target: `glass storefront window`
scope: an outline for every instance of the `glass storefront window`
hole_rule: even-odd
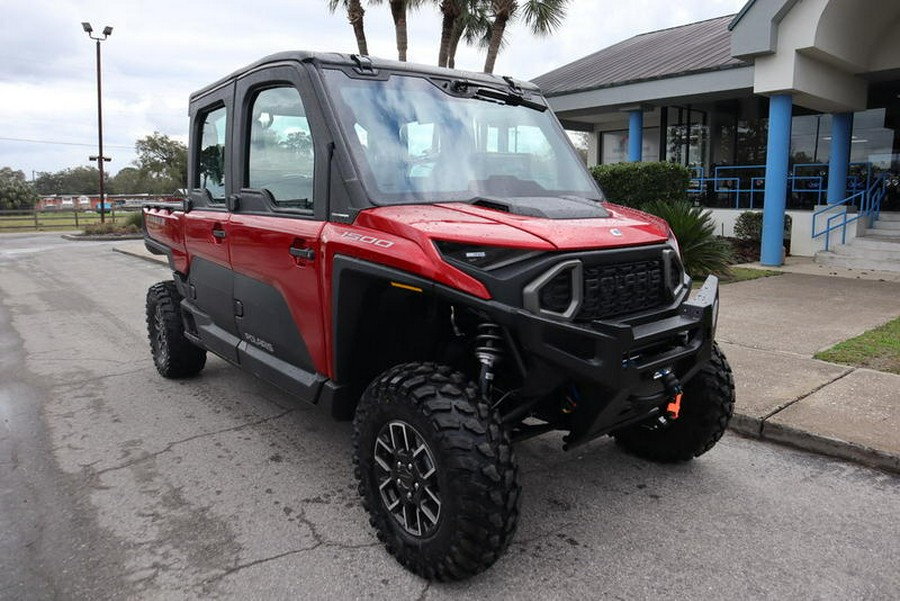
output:
[[[854,114],[853,134],[851,141],[851,162],[871,162],[875,169],[891,169],[895,130],[886,128],[886,108],[878,108]]]
[[[705,112],[696,110],[671,107],[667,108],[668,122],[666,137],[666,160],[687,166],[705,168],[708,159],[710,142],[709,137],[709,130]]]

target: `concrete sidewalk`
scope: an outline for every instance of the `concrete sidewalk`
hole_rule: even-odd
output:
[[[815,353],[900,316],[900,282],[888,280],[883,273],[831,269],[819,276],[816,264],[803,264],[783,268],[784,275],[726,285],[721,288],[722,305],[717,337],[735,372],[737,399],[732,428],[740,433],[855,461],[900,473],[900,375],[821,362],[812,358]]]
[[[826,363],[811,358],[817,352],[900,316],[900,279],[898,275],[830,268],[822,270],[813,263],[794,260],[781,269],[783,275],[721,286],[721,306],[717,338],[733,368],[736,385],[736,406],[731,428],[738,433],[854,461],[900,473],[900,375]],[[150,261],[166,264],[165,258],[150,254],[139,240],[120,243],[113,250]]]

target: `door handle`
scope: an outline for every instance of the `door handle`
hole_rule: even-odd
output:
[[[288,252],[293,256],[300,259],[309,260],[314,260],[315,256],[315,251],[311,248],[305,248],[291,247]]]
[[[212,235],[216,238],[220,239],[224,239],[226,237],[226,233],[225,230],[221,229],[213,229],[212,231]]]

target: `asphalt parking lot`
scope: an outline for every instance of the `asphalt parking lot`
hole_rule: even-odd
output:
[[[606,438],[565,454],[558,435],[546,435],[517,446],[524,494],[519,530],[508,553],[488,572],[464,583],[431,584],[404,571],[379,545],[359,503],[352,474],[349,427],[214,358],[199,377],[182,381],[162,380],[154,370],[147,347],[143,310],[146,287],[169,276],[163,267],[111,252],[108,243],[67,243],[51,236],[0,236],[0,599],[184,599],[207,598],[264,599],[393,599],[734,598],[894,598],[900,590],[900,521],[900,481],[893,475],[729,434],[709,455],[686,465],[658,466],[625,455]]]

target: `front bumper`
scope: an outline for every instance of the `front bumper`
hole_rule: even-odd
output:
[[[588,327],[551,319],[521,310],[517,312],[513,329],[526,354],[535,357],[568,375],[581,389],[584,402],[579,404],[577,418],[572,420],[572,429],[565,442],[568,448],[657,413],[667,400],[668,395],[658,375],[661,370],[670,368],[681,382],[689,380],[710,358],[718,314],[718,278],[710,275],[693,298],[672,309],[634,323],[627,320],[595,321]]]
[[[517,348],[516,361],[526,377],[523,388],[537,399],[565,382],[576,384],[581,399],[570,420],[566,448],[581,444],[599,436],[658,414],[670,399],[661,378],[654,377],[662,370],[668,369],[684,384],[711,358],[719,304],[718,279],[710,275],[702,287],[688,301],[688,288],[681,288],[671,304],[656,310],[619,319],[598,320],[582,325],[528,311],[497,300],[482,300],[449,287],[396,271],[389,271],[390,278],[434,293],[451,303],[465,306],[507,329]]]

